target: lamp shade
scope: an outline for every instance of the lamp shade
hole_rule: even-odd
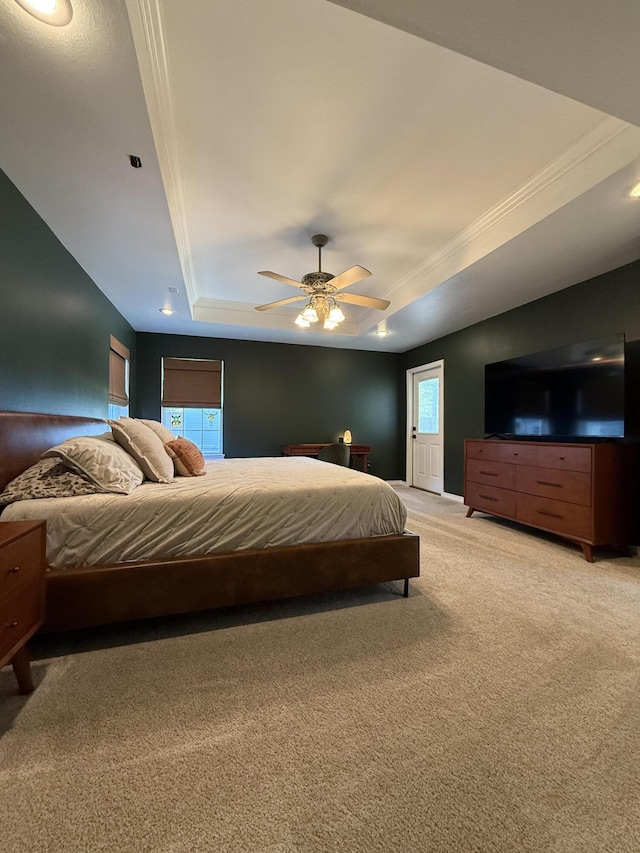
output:
[[[343,440],[345,444],[352,444],[352,439],[351,432],[349,429],[345,430],[343,436]]]
[[[302,310],[301,315],[304,319],[310,323],[318,322],[318,316],[315,308],[310,303]]]

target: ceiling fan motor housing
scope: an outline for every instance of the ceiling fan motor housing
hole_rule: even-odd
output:
[[[314,289],[319,289],[324,288],[329,281],[335,277],[332,274],[320,271],[314,271],[316,272],[311,272],[304,275],[301,281],[302,285]]]

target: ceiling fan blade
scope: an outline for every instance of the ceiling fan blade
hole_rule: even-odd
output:
[[[330,284],[338,290],[345,288],[371,275],[371,272],[360,266],[356,265],[348,269],[337,276],[330,280]]]
[[[263,311],[268,310],[275,307],[284,305],[304,299],[308,299],[308,297],[305,293],[295,297],[292,297],[277,301],[264,305],[256,306],[256,310]]]
[[[291,279],[276,273],[269,271],[259,271],[258,274],[269,277],[276,280],[292,285],[296,287],[302,287],[302,283]]]
[[[339,300],[349,303],[377,309],[384,310],[390,305],[390,301],[364,295],[340,293],[335,295]]]

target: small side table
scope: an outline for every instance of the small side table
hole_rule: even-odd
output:
[[[0,523],[0,667],[11,661],[21,693],[30,693],[34,689],[26,643],[43,623],[44,619],[46,561],[45,521],[12,521]]]
[[[327,443],[305,443],[301,444],[286,444],[281,446],[281,452],[283,456],[302,456],[317,457],[321,448],[327,447]],[[361,466],[364,473],[368,473],[368,456],[371,450],[371,446],[350,444],[350,454],[352,462],[355,462],[355,458],[361,459]]]

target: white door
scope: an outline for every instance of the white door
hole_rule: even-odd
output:
[[[422,489],[441,494],[444,488],[443,467],[443,363],[439,362],[433,365],[413,372],[411,414],[410,423],[411,485]]]

